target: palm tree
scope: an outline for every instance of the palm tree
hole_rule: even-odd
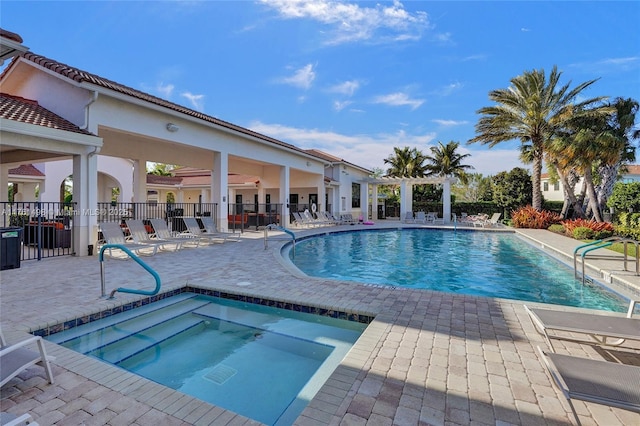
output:
[[[470,139],[469,143],[481,142],[492,147],[501,142],[518,140],[524,145],[530,145],[533,168],[532,186],[533,190],[533,207],[540,211],[542,206],[542,196],[540,182],[544,153],[549,140],[559,131],[563,129],[575,113],[582,111],[587,107],[601,101],[602,97],[588,99],[573,105],[574,101],[579,94],[598,80],[591,80],[578,85],[575,89],[569,90],[570,82],[558,88],[561,72],[554,66],[548,78],[543,70],[528,71],[512,79],[510,88],[494,90],[489,93],[489,98],[498,105],[480,108],[477,112],[482,115],[476,125],[476,137]]]
[[[640,109],[640,105],[637,101],[630,98],[625,99],[619,97],[609,104],[615,111],[607,125],[611,127],[611,132],[618,138],[619,138],[624,146],[619,161],[614,164],[600,164],[598,167],[598,174],[600,178],[600,182],[596,189],[599,204],[601,208],[605,208],[607,199],[612,195],[614,185],[618,178],[618,174],[623,164],[635,162],[635,148],[631,142],[640,139],[640,129],[634,129],[636,116]]]
[[[468,181],[468,177],[466,170],[473,169],[473,166],[461,164],[465,158],[470,157],[470,154],[460,154],[456,152],[460,145],[458,142],[450,141],[445,145],[439,141],[438,146],[430,148],[432,155],[424,157],[431,163],[426,165],[426,176],[452,176],[457,178],[465,185]]]
[[[384,159],[384,163],[390,165],[386,172],[387,176],[398,177],[424,177],[425,173],[426,173],[424,163],[426,159],[425,155],[416,148],[412,148],[406,147],[402,148],[394,147],[394,154]]]

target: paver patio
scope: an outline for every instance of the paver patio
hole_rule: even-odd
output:
[[[376,316],[368,328],[296,422],[300,425],[513,425],[570,424],[573,420],[569,408],[547,375],[535,352],[536,346],[546,347],[544,340],[535,330],[519,301],[366,285],[307,277],[290,268],[278,253],[284,240],[271,240],[266,250],[262,232],[244,234],[242,241],[162,253],[144,259],[163,279],[162,291],[191,286]],[[241,425],[258,423],[46,341],[48,353],[54,356],[55,385],[47,384],[42,368],[33,367],[2,388],[1,410],[14,413],[30,413],[39,424],[134,425]],[[69,257],[23,262],[21,268],[0,272],[0,317],[5,335],[12,342],[28,332],[136,300],[140,296],[118,293],[116,301],[100,298],[100,267],[96,256],[81,258]],[[107,292],[116,287],[153,288],[154,282],[133,262],[108,259],[105,264]],[[583,425],[640,425],[640,414],[579,402],[575,403]],[[557,343],[558,352],[599,359],[615,357],[624,362],[640,365],[640,349],[605,349],[569,342]],[[526,230],[521,232],[544,249],[569,254],[578,242],[544,231]],[[640,293],[640,278],[621,272],[614,272]],[[338,229],[334,227],[296,231],[305,234]],[[375,226],[401,227],[397,221]],[[602,265],[610,269],[620,268],[622,264]]]

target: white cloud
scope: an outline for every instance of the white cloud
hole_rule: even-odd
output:
[[[201,94],[200,95],[189,93],[191,92],[184,92],[180,94],[189,101],[194,109],[198,111],[203,112],[204,110],[204,100],[205,96]]]
[[[529,28],[523,27],[521,28],[521,32],[530,32],[531,30]]]
[[[462,154],[470,154],[471,156],[466,158],[464,162],[474,167],[473,173],[480,173],[485,176],[492,176],[503,171],[509,171],[516,167],[524,168],[531,171],[531,165],[524,165],[519,158],[520,154],[520,149],[498,149],[494,148],[481,150],[471,150],[461,145],[458,151]]]
[[[432,121],[442,126],[448,127],[464,125],[468,124],[468,121],[459,121],[451,120],[437,119],[433,119]]]
[[[630,57],[607,58],[589,63],[578,63],[570,64],[569,66],[585,71],[603,73],[611,71],[627,71],[640,68],[640,56],[632,56]]]
[[[173,84],[168,84],[158,83],[156,87],[156,92],[160,94],[159,95],[160,97],[166,99],[170,99],[172,95],[174,88],[175,88]]]
[[[424,99],[412,99],[405,93],[399,92],[390,94],[377,96],[373,101],[373,103],[380,104],[384,104],[392,106],[403,106],[408,105],[414,110],[421,106],[425,101]]]
[[[297,70],[290,76],[279,79],[280,83],[291,85],[295,87],[301,88],[306,90],[310,88],[312,84],[316,77],[316,73],[312,64],[308,64],[303,67]]]
[[[333,105],[334,110],[339,111],[340,111],[352,103],[351,101],[335,101],[334,100]]]
[[[419,135],[411,135],[401,130],[393,134],[359,135],[348,135],[315,129],[304,129],[275,124],[270,124],[259,122],[253,122],[247,127],[255,131],[292,144],[303,149],[317,149],[369,169],[376,167],[384,168],[384,159],[393,153],[393,147],[401,146],[424,147],[435,139],[435,134],[431,133]]]
[[[448,96],[453,93],[462,89],[464,85],[458,82],[457,82],[444,86],[437,91],[437,92],[440,96]]]
[[[361,83],[357,80],[351,80],[349,81],[345,81],[330,87],[328,92],[343,94],[343,95],[352,96],[359,88]]]
[[[349,3],[340,1],[322,0],[261,0],[262,4],[274,10],[284,19],[308,19],[316,21],[332,29],[326,33],[330,34],[329,44],[337,44],[365,40],[377,40],[375,41],[419,39],[423,31],[430,27],[427,12],[418,11],[412,14],[406,11],[401,2],[396,0],[389,6],[378,4],[374,7],[365,7],[366,3]]]

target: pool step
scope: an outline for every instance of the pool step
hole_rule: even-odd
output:
[[[91,327],[83,328],[81,335],[76,329],[73,336],[59,336],[56,342],[85,354],[135,334],[143,332],[150,327],[161,326],[168,321],[206,305],[209,302],[194,298],[190,298],[170,305],[166,305],[160,309],[155,309],[140,315],[128,317],[121,321],[109,318],[98,321]]]
[[[187,313],[169,320],[140,332],[130,334],[107,345],[104,345],[92,351],[87,353],[87,355],[95,356],[113,364],[117,364],[133,356],[165,341],[175,336],[205,323],[202,319]]]

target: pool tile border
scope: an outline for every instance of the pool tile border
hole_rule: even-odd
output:
[[[105,318],[184,293],[191,293],[265,306],[286,310],[328,317],[366,324],[370,324],[376,316],[355,312],[350,312],[318,307],[310,305],[305,305],[265,298],[191,286],[186,286],[149,296],[140,299],[87,315],[30,331],[35,336],[45,337],[101,319]]]

